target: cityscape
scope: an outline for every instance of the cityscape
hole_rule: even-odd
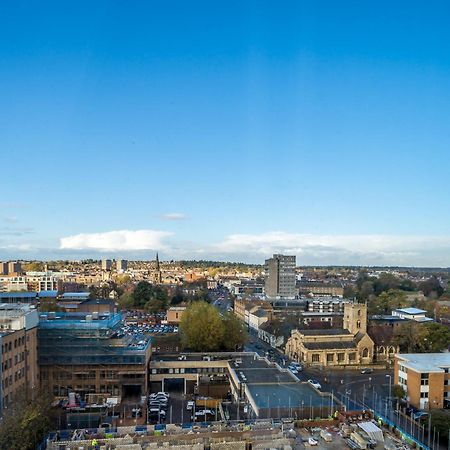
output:
[[[440,1],[431,3],[234,0],[209,2],[204,0],[35,2],[0,2],[0,450],[142,450],[174,448],[180,450],[450,450],[450,132],[450,5]]]
[[[247,445],[273,445],[277,448],[323,445],[327,448],[359,448],[383,442],[386,448],[397,448],[399,444],[432,449],[447,438],[444,427],[450,402],[448,383],[450,364],[450,269],[367,267],[298,267],[295,255],[275,254],[258,265],[201,261],[162,261],[157,252],[151,261],[134,261],[109,259],[73,261],[5,261],[0,264],[0,309],[2,361],[1,411],[5,427],[21,427],[26,402],[39,409],[40,419],[33,419],[43,436],[21,429],[21,438],[51,449],[104,445],[113,448],[137,444],[143,448],[152,442],[188,446],[219,445],[243,448]]]

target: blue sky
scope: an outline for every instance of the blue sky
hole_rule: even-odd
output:
[[[297,253],[299,264],[363,264],[450,265],[450,184],[447,179],[450,166],[450,6],[445,2],[407,2],[360,2],[166,1],[136,2],[1,2],[0,7],[0,191],[0,258],[42,258],[102,256],[152,257],[157,249],[166,258],[211,258],[260,262],[274,250]]]

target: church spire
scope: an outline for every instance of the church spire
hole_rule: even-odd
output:
[[[157,251],[156,255],[155,264],[155,270],[153,276],[153,282],[156,284],[161,284],[162,282],[162,275],[160,265],[159,256]]]

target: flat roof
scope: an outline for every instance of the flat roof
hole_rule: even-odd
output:
[[[251,395],[259,408],[296,407],[301,406],[303,401],[303,407],[315,406],[328,406],[330,403],[330,397],[321,395],[306,382],[293,384],[249,384],[247,385]]]
[[[424,314],[427,312],[424,310],[412,307],[408,307],[410,308],[400,308],[395,310],[397,311],[408,314]]]
[[[437,372],[444,372],[444,368],[450,368],[450,353],[415,353],[411,354],[396,354],[399,364],[407,368],[420,373]]]
[[[37,297],[37,293],[35,292],[31,292],[26,291],[22,292],[0,292],[0,298],[30,298]]]

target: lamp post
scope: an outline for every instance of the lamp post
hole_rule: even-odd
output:
[[[390,374],[386,374],[386,378],[389,378],[389,391],[388,396],[386,402],[386,413],[385,415],[387,418],[388,402],[390,402],[391,394],[392,390],[391,386],[392,380],[392,376]]]

